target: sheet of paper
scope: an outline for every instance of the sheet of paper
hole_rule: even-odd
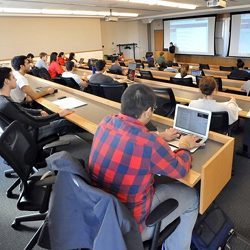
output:
[[[62,109],[72,109],[82,106],[86,105],[88,104],[84,102],[72,97],[68,97],[54,101],[52,102],[57,105]]]

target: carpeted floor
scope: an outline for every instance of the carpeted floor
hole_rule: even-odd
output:
[[[216,200],[216,202],[228,215],[234,223],[236,231],[246,238],[250,241],[250,197],[249,193],[250,187],[250,159],[235,155],[233,167],[234,169],[234,175],[228,184],[220,194]],[[14,179],[5,178],[3,172],[7,167],[0,161],[1,168],[0,177],[0,230],[0,250],[10,250],[23,249],[33,235],[40,224],[40,222],[25,223],[28,225],[24,227],[19,231],[14,230],[10,226],[14,218],[19,215],[29,214],[30,213],[18,211],[16,207],[16,199],[8,199],[5,194],[7,187],[11,185]],[[236,150],[241,144],[242,133],[234,134],[236,138]],[[90,149],[86,147],[83,152],[78,150],[76,157],[80,158],[84,155],[86,156]],[[244,250],[240,248],[235,248],[235,250]],[[33,248],[36,250],[41,248],[37,247]],[[249,249],[248,247],[243,249]]]

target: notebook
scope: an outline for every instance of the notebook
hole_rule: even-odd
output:
[[[182,134],[190,134],[198,136],[200,139],[200,143],[202,144],[207,140],[210,126],[211,118],[211,112],[209,111],[199,109],[177,104],[176,107],[175,115],[174,120],[174,125],[173,127],[178,130]],[[178,148],[179,144],[179,139],[175,139],[177,140],[170,141],[169,144],[174,147]],[[196,148],[193,149],[189,152],[194,152],[198,149]]]
[[[84,102],[73,97],[63,97],[55,101],[52,102],[57,105],[62,109],[72,109],[86,105],[88,104]]]
[[[202,70],[191,70],[191,74],[194,76],[201,76],[202,74]]]

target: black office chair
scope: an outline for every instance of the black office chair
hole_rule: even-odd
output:
[[[154,78],[151,71],[142,70],[138,71],[140,72],[140,75],[142,79],[153,80],[154,80]]]
[[[184,86],[193,87],[199,87],[195,84],[193,84],[193,81],[191,77],[187,78],[180,78],[170,77],[170,82],[175,84]]]
[[[173,66],[177,66],[178,67],[179,66],[178,63],[173,63]]]
[[[209,65],[207,64],[199,64],[199,69],[201,70],[206,69],[210,69]]]
[[[80,87],[78,83],[72,78],[64,78],[64,80],[66,84],[66,86],[74,89],[80,90]]]
[[[176,105],[176,100],[173,92],[171,88],[154,88],[152,87],[153,90],[156,95],[156,103],[157,107],[154,113],[160,115],[167,117],[172,117],[174,113]]]
[[[222,71],[230,71],[230,72],[236,68],[232,66],[219,66],[219,70]]]
[[[126,64],[124,62],[120,61],[119,62],[120,66],[124,66],[125,68]]]
[[[218,90],[218,91],[222,91],[223,90],[222,87],[222,79],[219,77],[213,77],[215,80],[217,84]],[[196,81],[198,87],[199,85],[199,83],[203,76],[196,76]]]
[[[83,225],[82,227],[71,224],[69,225],[70,229],[62,223],[72,219],[67,214],[72,212],[64,208],[68,207],[63,205],[64,201],[68,203],[69,202],[68,198],[71,192],[75,201],[73,209],[79,207],[81,209],[86,199],[88,199],[89,195],[96,197],[96,199],[92,199],[93,206],[96,202],[101,202],[103,198],[107,201],[107,199],[112,199],[115,207],[114,209],[116,215],[119,214],[119,220],[122,228],[122,220],[127,226],[129,222],[131,227],[125,227],[131,231],[125,232],[129,239],[129,235],[140,242],[132,242],[133,248],[136,244],[138,250],[144,248],[152,250],[157,250],[168,236],[173,232],[180,223],[180,219],[179,217],[171,223],[160,233],[161,221],[178,207],[178,202],[174,199],[170,199],[157,206],[153,211],[151,211],[146,221],[146,225],[150,227],[154,227],[154,232],[152,240],[144,242],[142,246],[140,237],[136,223],[130,214],[127,208],[113,196],[95,187],[92,187],[88,177],[84,169],[80,170],[81,166],[74,159],[70,160],[70,156],[65,155],[66,152],[61,152],[48,158],[49,166],[52,166],[52,171],[58,171],[55,184],[57,188],[54,188],[50,207],[49,211],[48,222],[45,223],[39,239],[39,246],[49,249],[53,247],[48,239],[48,236],[53,239],[53,243],[59,247],[60,244],[66,246],[60,240],[66,237],[67,247],[74,248],[82,248],[89,247],[89,243],[88,240],[83,240],[88,234],[89,230]],[[93,214],[99,213],[92,210],[88,213],[82,212],[82,215],[76,213],[73,218],[75,219],[79,218],[76,216],[81,216],[80,220],[83,221],[89,216],[95,221]],[[60,168],[56,163],[59,158],[61,160],[65,158],[70,166],[69,169]],[[63,213],[65,220],[58,220],[57,219]],[[105,235],[109,238],[113,236],[107,231]],[[71,232],[65,234],[61,228],[63,228]],[[62,205],[58,205],[57,200],[60,199]],[[99,219],[98,217],[95,226],[100,223]],[[78,245],[74,246],[71,239]],[[57,224],[52,221],[56,220],[59,222]],[[55,159],[51,162],[50,158],[54,158]],[[81,235],[81,237],[76,237],[76,235]],[[62,195],[66,192],[68,195]],[[66,188],[67,191],[63,192]]]
[[[100,84],[97,84],[89,82],[88,86],[84,89],[84,92],[86,92],[100,97],[104,97],[104,95],[101,88],[100,89]]]
[[[228,77],[226,78],[236,80],[247,81],[248,79],[248,77],[243,77],[235,76],[231,76],[230,74],[226,76]]]
[[[137,63],[141,63],[143,62],[139,59],[135,59],[135,62]]]
[[[17,203],[17,207],[19,210],[30,211],[38,211],[38,214],[16,217],[12,225],[13,229],[18,229],[21,222],[32,221],[44,220],[46,216],[46,212],[48,208],[49,195],[51,190],[50,187],[45,187],[44,184],[39,183],[41,175],[31,176],[33,172],[33,167],[36,161],[38,149],[35,140],[31,136],[22,126],[18,121],[14,121],[8,126],[2,134],[0,138],[0,154],[3,159],[12,167],[20,179],[22,184],[21,187],[21,192],[18,199]],[[33,246],[34,237],[37,238],[37,234],[36,233],[30,242],[25,249],[32,249],[31,245]]]
[[[229,124],[229,120],[228,113],[227,111],[223,111],[219,112],[212,112],[210,127],[210,130],[220,133],[225,134],[230,136],[231,132]]]
[[[109,73],[113,74],[122,75],[122,71],[120,70],[115,70],[110,68],[108,72]]]
[[[108,85],[101,84],[100,86],[100,90],[103,95],[104,98],[114,101],[119,102],[121,102],[121,97],[123,93],[126,89],[127,88],[127,84],[126,83],[122,83],[120,84],[106,84]]]

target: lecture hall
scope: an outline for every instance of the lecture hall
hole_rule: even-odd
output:
[[[250,0],[60,0],[0,0],[0,202],[0,250],[34,249],[71,250],[79,249],[94,250],[232,250],[250,250],[250,123]]]

